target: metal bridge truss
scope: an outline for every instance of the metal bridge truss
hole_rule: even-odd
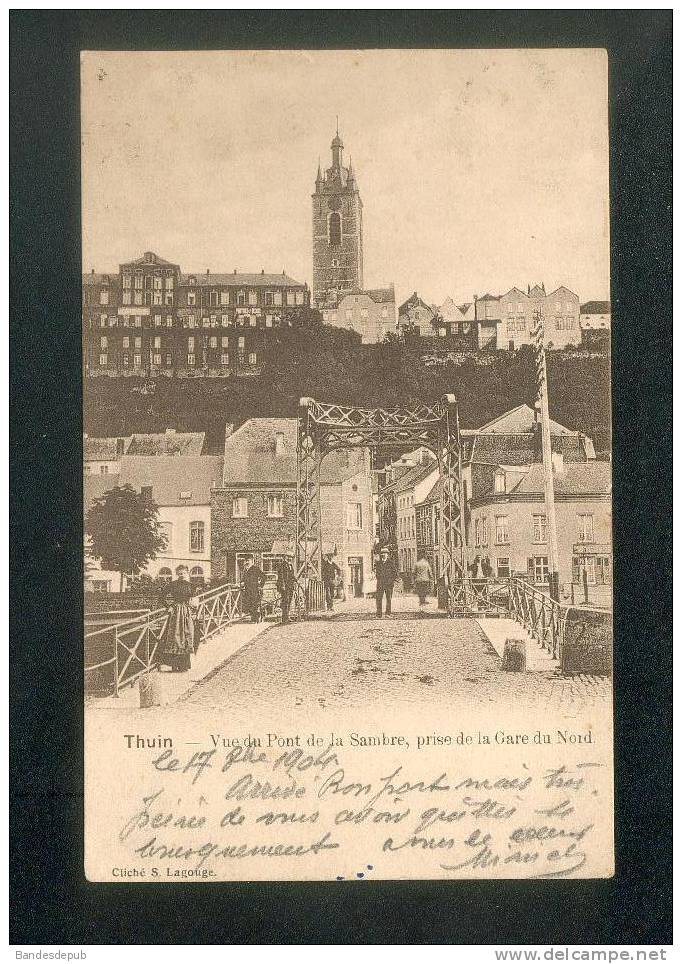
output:
[[[297,496],[296,577],[307,599],[309,583],[321,577],[320,467],[325,456],[334,450],[361,447],[375,448],[399,444],[428,447],[436,454],[441,478],[441,513],[440,570],[448,590],[448,614],[453,615],[468,612],[469,579],[466,566],[462,490],[462,451],[456,398],[452,395],[446,395],[434,406],[418,405],[411,408],[393,410],[356,408],[324,403],[304,397],[299,402],[297,454]]]

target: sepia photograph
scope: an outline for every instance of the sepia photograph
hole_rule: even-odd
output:
[[[82,53],[84,635],[86,872],[89,880],[433,878],[609,876],[613,871],[611,426],[607,55],[604,50],[514,50],[115,52]]]

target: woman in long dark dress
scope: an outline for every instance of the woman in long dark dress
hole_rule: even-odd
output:
[[[182,565],[176,571],[177,579],[171,583],[168,590],[169,602],[169,615],[160,648],[160,663],[171,667],[172,672],[184,672],[191,668],[191,654],[194,649],[194,627],[189,602],[194,594],[193,588],[188,578],[188,569]]]

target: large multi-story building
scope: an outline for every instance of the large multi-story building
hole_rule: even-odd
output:
[[[499,297],[500,317],[497,332],[497,348],[514,350],[522,345],[534,343],[532,334],[537,313],[542,313],[545,332],[545,344],[549,347],[560,348],[581,343],[581,333],[579,321],[580,309],[578,296],[563,285],[546,295],[544,286],[536,285],[524,292],[515,287]]]
[[[181,273],[180,267],[146,251],[141,258],[120,265],[118,274],[98,274],[93,271],[83,276],[83,333],[85,374],[90,375],[201,375],[224,376],[254,373],[259,371],[271,329],[291,324],[300,310],[310,306],[309,288],[284,274],[245,273]]]
[[[240,580],[245,558],[252,555],[264,571],[274,571],[279,565],[287,548],[294,548],[296,532],[296,490],[297,470],[296,449],[297,421],[293,418],[256,418],[249,420],[232,434],[228,429],[224,451],[224,473],[221,486],[212,490],[212,568],[215,578]],[[331,553],[343,575],[347,591],[360,595],[371,567],[374,532],[372,482],[369,451],[363,448],[329,453],[321,465],[320,489],[322,550]]]

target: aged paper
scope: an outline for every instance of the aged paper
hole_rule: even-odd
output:
[[[82,56],[85,667],[85,874],[93,882],[607,877],[613,873],[612,598],[607,60],[600,50],[84,52]]]

